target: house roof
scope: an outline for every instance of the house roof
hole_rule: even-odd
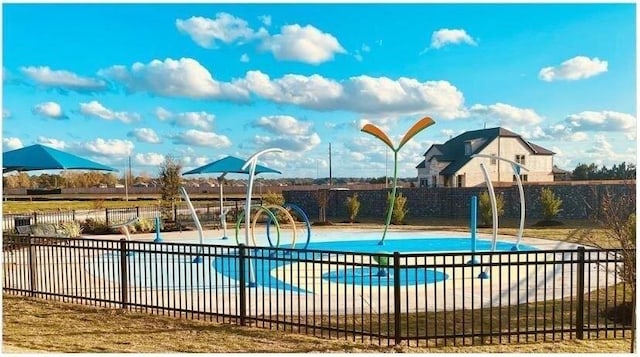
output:
[[[571,174],[571,171],[564,170],[555,165],[553,165],[552,169],[552,173],[555,174]]]
[[[438,161],[451,162],[440,174],[445,175],[450,175],[454,174],[461,168],[471,160],[471,155],[465,155],[465,142],[471,143],[471,154],[479,153],[491,142],[498,137],[510,137],[519,139],[534,155],[553,155],[553,152],[540,146],[527,141],[519,135],[501,127],[495,128],[484,129],[465,132],[449,140],[443,144],[434,144],[427,152],[433,148],[437,148],[441,155],[433,155]]]

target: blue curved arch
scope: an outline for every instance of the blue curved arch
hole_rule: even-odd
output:
[[[300,215],[304,221],[307,229],[307,238],[304,247],[301,249],[306,250],[310,242],[311,234],[311,226],[308,217],[304,211],[298,206],[294,204],[289,203],[285,203],[282,207],[286,208],[290,208]],[[269,243],[272,248],[274,247],[271,241],[269,228],[272,221],[272,219],[269,215],[269,218],[266,223],[266,232],[267,238]]]

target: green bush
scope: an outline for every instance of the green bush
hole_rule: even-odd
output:
[[[350,223],[356,222],[355,221],[356,217],[359,211],[361,203],[358,199],[358,194],[354,192],[353,196],[347,198],[345,203],[347,207],[347,209],[349,213],[349,217]]]
[[[561,207],[563,202],[560,198],[556,197],[552,190],[547,188],[543,188],[541,192],[541,197],[542,215],[545,220],[550,220],[556,218],[560,211],[562,211]]]
[[[80,237],[83,229],[79,223],[75,221],[68,221],[66,222],[61,222],[58,226],[59,231],[63,234],[70,238],[75,238]]]
[[[144,218],[140,218],[134,223],[135,231],[141,233],[145,233],[154,232],[155,230],[155,221],[152,219]]]
[[[279,206],[283,206],[285,202],[284,196],[280,193],[274,193],[270,191],[262,196],[262,202],[264,206],[271,205]],[[273,213],[280,224],[291,223],[285,214],[285,213],[279,210],[271,209],[272,213]],[[262,213],[260,218],[260,222],[268,220],[268,216],[266,214]],[[291,215],[293,216],[295,220],[295,216]]]
[[[480,222],[480,225],[484,226],[488,226],[492,224],[493,215],[492,213],[490,196],[489,196],[488,192],[483,192],[479,195],[478,202],[478,206]],[[504,198],[502,194],[498,194],[500,195],[496,195],[496,205],[498,217],[502,216],[504,213]]]
[[[80,223],[83,232],[87,234],[112,234],[114,231],[103,221],[90,218],[87,218],[84,222]]]
[[[403,196],[400,192],[396,198],[392,213],[391,224],[400,225],[404,223],[404,219],[407,213],[408,213],[408,209],[405,208],[407,200],[407,197]],[[390,203],[391,197],[392,199],[391,193],[388,193],[387,200],[387,215],[388,213],[388,207]]]

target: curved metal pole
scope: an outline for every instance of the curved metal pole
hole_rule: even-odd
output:
[[[385,222],[385,227],[383,233],[382,239],[379,241],[378,245],[383,245],[386,234],[389,227],[394,207],[396,198],[397,184],[397,157],[398,151],[393,149],[394,154],[394,158],[393,185],[390,202],[388,209],[387,216]]]
[[[497,156],[493,156],[484,154],[475,154],[470,157],[478,157],[496,159],[510,163],[516,177],[516,181],[518,186],[520,198],[520,224],[517,236],[516,244],[511,249],[517,251],[523,235],[525,216],[526,212],[525,207],[525,200],[523,187],[522,182],[520,178],[520,170],[524,170],[528,172],[530,170],[521,164],[511,160]]]
[[[512,250],[516,251],[519,250],[519,245],[521,241],[523,235],[525,216],[525,200],[523,187],[522,182],[520,176],[520,167],[512,163],[511,165],[514,171],[519,191],[520,199],[520,212],[521,210],[520,219],[520,224],[517,237],[516,243]]]
[[[383,235],[378,245],[383,245],[390,222],[396,197],[395,196],[397,189],[397,155],[399,150],[412,138],[420,132],[435,123],[430,117],[424,117],[418,121],[408,130],[400,141],[399,145],[395,148],[389,137],[379,128],[372,124],[367,124],[362,127],[361,131],[371,135],[384,142],[394,153],[394,181],[392,191],[392,195],[388,209]]]
[[[494,189],[488,173],[484,164],[485,163],[479,163],[488,189],[491,202],[492,213],[493,219],[492,226],[492,245],[491,252],[495,252],[495,250],[497,243],[498,219],[497,212],[497,207]],[[479,278],[484,279],[489,278],[490,265],[479,276]],[[492,257],[490,254],[489,259],[489,263],[491,263]]]
[[[246,197],[245,208],[245,245],[249,246],[248,245],[249,241],[249,226],[248,222],[250,221],[250,209],[252,194],[253,184],[255,176],[255,170],[257,163],[257,158],[262,155],[266,153],[273,152],[281,152],[284,150],[277,148],[269,148],[256,153],[249,157],[241,169],[245,170],[250,166],[249,173],[249,180]]]
[[[256,153],[249,157],[241,169],[246,170],[249,166],[249,180],[246,197],[245,208],[245,245],[249,247],[250,212],[253,184],[255,176],[255,170],[258,157],[265,153],[274,152],[282,152],[282,149],[276,148],[269,148]],[[249,269],[249,287],[256,287],[256,282],[255,273],[252,264],[252,259],[250,259],[251,254],[251,250],[249,250],[249,257],[248,261]]]

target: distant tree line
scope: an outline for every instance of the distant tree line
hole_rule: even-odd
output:
[[[87,188],[104,186],[113,187],[117,184],[125,184],[124,174],[105,173],[97,171],[63,171],[59,174],[29,174],[24,172],[8,174],[3,177],[3,188],[41,188],[45,189],[58,188]],[[623,162],[610,167],[599,166],[594,163],[588,164],[580,163],[572,172],[571,180],[621,180],[636,179],[636,164]],[[267,186],[274,185],[326,185],[330,182],[328,177],[318,178],[276,178],[270,179],[258,176],[256,183]],[[342,185],[351,183],[358,184],[382,184],[389,182],[385,176],[380,177],[357,178],[349,177],[335,177],[330,181],[334,185]],[[129,185],[160,183],[161,179],[159,171],[156,178],[143,172],[136,176],[127,172],[127,181]],[[214,174],[209,177],[182,177],[182,182],[207,183],[218,183]],[[416,177],[398,178],[398,183],[404,187],[414,187]],[[226,178],[223,184],[232,186],[243,185],[246,180]]]
[[[589,165],[581,163],[572,171],[572,180],[624,180],[635,179],[636,175],[636,164],[623,162],[622,163],[613,165],[610,169],[605,166],[600,167],[593,163],[589,164]]]

